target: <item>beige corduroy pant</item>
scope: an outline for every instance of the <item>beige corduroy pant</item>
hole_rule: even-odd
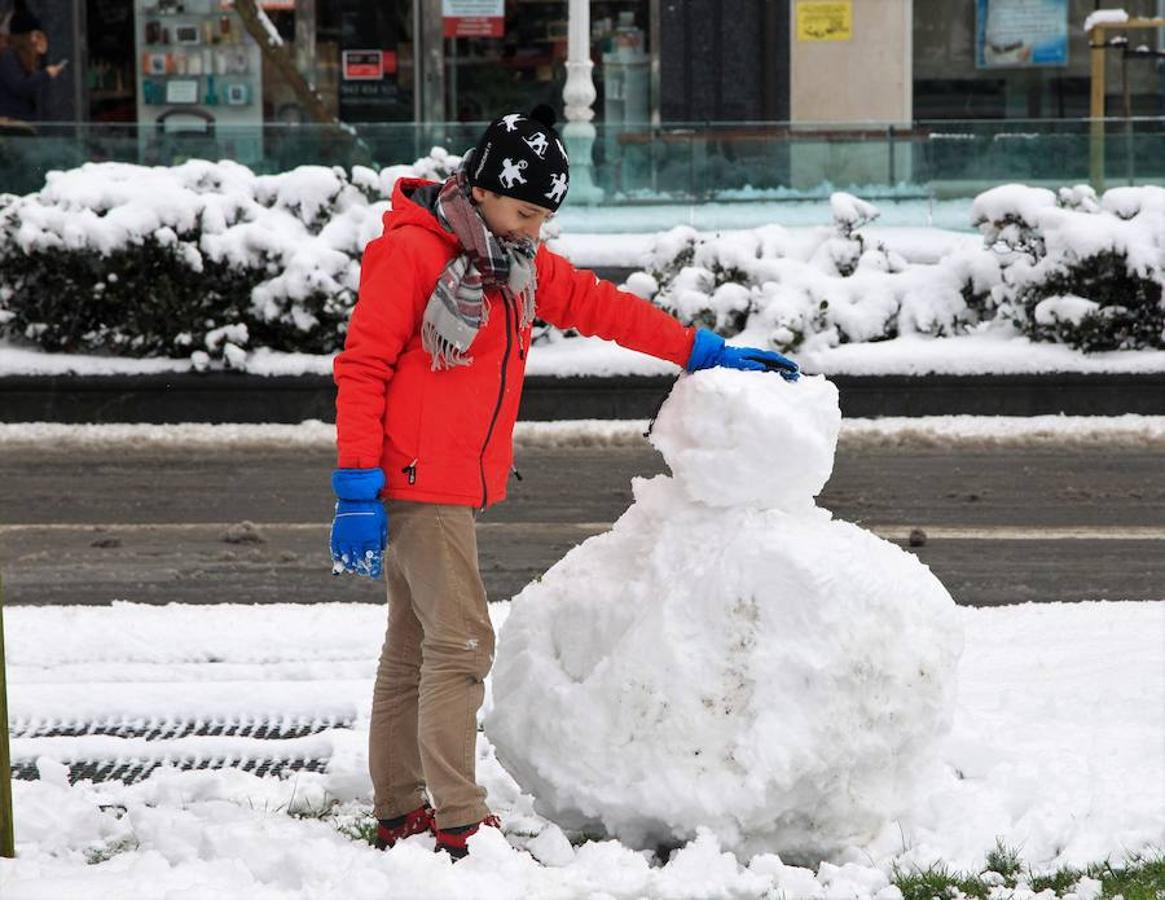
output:
[[[388,623],[374,687],[369,740],[369,767],[374,789],[374,814],[379,818],[394,818],[422,805],[426,787],[436,810],[438,827],[447,828],[478,822],[489,814],[485,789],[476,783],[476,716],[484,698],[484,680],[492,664],[495,640],[486,605],[486,595],[478,567],[474,509],[470,507],[389,500],[387,504],[391,532],[384,565],[388,590]]]

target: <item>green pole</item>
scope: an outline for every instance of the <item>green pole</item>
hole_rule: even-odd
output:
[[[6,668],[4,646],[3,619],[3,602],[2,583],[0,583],[0,857],[15,858],[10,746],[6,688]]]

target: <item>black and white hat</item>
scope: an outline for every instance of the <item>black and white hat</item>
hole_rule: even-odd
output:
[[[554,126],[557,117],[549,106],[539,105],[527,115],[512,113],[498,118],[489,125],[467,160],[467,172],[470,184],[501,195],[521,200],[554,211],[562,204],[569,186],[569,159],[560,137]]]

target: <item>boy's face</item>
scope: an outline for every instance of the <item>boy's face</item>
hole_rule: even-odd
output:
[[[552,211],[534,204],[502,195],[477,187],[472,187],[472,196],[487,226],[495,236],[507,240],[527,239],[538,243],[542,225],[552,217]]]

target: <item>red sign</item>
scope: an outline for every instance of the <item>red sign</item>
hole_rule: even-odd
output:
[[[342,56],[342,63],[343,79],[347,81],[358,80],[382,80],[385,73],[385,53],[380,50],[344,50]]]
[[[499,38],[504,36],[505,17],[443,17],[445,38],[464,37],[486,37]]]

